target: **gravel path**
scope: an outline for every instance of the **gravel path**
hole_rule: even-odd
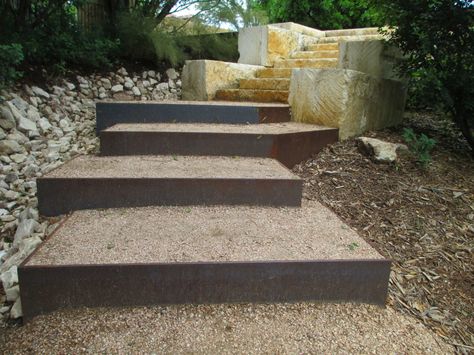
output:
[[[87,309],[61,312],[37,318],[20,329],[10,329],[6,331],[4,353],[12,354],[29,353],[60,354],[71,353],[117,353],[121,354],[148,353],[249,354],[261,353],[282,354],[313,353],[380,353],[417,353],[444,354],[453,353],[453,349],[445,344],[441,339],[413,319],[402,315],[390,308],[383,309],[375,306],[362,305],[298,304],[282,304],[278,305],[237,305],[179,306],[117,309]]]

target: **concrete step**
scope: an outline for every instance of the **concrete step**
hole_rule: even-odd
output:
[[[169,205],[214,205],[218,204],[241,205],[300,206],[302,181],[274,159],[253,158],[162,156],[129,156],[111,157],[79,156],[37,180],[39,210],[42,215],[53,216],[67,213],[71,211],[85,209]]]
[[[345,41],[361,41],[376,40],[380,40],[384,38],[385,37],[379,34],[375,34],[377,35],[363,35],[357,36],[359,35],[347,36],[338,36],[326,37],[322,37],[318,39],[317,43],[321,44],[330,43],[337,43]]]
[[[125,155],[190,155],[213,156],[239,156],[275,158],[287,167],[291,167],[317,153],[325,146],[338,141],[338,129],[291,122],[255,125],[169,124],[119,124],[102,131],[100,136],[102,156]]]
[[[307,51],[322,51],[320,50],[329,51],[338,50],[339,48],[339,43],[337,42],[333,42],[335,43],[320,43],[314,44],[307,46]]]
[[[329,58],[333,58],[337,59],[339,55],[339,51],[337,50],[319,50],[315,51],[298,51],[292,54],[290,58],[297,59],[310,59]]]
[[[187,123],[226,123],[230,124],[261,123],[262,118],[266,119],[265,123],[274,122],[286,122],[290,120],[290,111],[288,105],[279,104],[275,104],[223,102],[174,101],[152,102],[100,102],[96,103],[97,134],[104,129],[118,123],[172,123],[176,122]]]
[[[289,68],[267,68],[259,70],[256,73],[256,77],[259,78],[290,78],[292,70]]]
[[[239,82],[239,89],[247,89],[268,90],[289,90],[290,84],[290,79],[284,78],[286,79],[278,78],[259,78],[255,79],[241,79]]]
[[[336,68],[338,61],[337,59],[331,59],[325,58],[323,59],[291,59],[279,60],[274,63],[274,68]]]
[[[226,89],[222,90],[217,90],[215,99],[217,100],[254,102],[271,103],[279,102],[280,103],[287,103],[288,101],[289,91],[285,90],[264,90],[242,89]]]
[[[154,207],[80,211],[73,213],[19,269],[19,278],[24,317],[26,321],[37,315],[53,311],[59,308],[140,306],[158,304],[323,301],[360,302],[384,305],[387,294],[390,261],[383,258],[352,230],[341,222],[330,210],[315,202],[305,202],[302,208],[219,207]]]

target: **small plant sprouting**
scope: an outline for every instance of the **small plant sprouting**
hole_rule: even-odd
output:
[[[424,134],[417,135],[411,128],[405,128],[402,136],[409,147],[410,151],[414,153],[416,157],[418,162],[425,168],[431,161],[431,157],[430,153],[436,144],[436,142],[434,139],[430,138]]]
[[[349,244],[348,245],[349,250],[353,251],[357,249],[359,247],[358,243],[354,242]]]

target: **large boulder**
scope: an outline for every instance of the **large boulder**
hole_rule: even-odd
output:
[[[404,83],[396,80],[380,79],[358,71],[338,69],[295,69],[292,73],[289,102],[292,108],[292,116],[294,121],[317,124],[339,128],[339,137],[343,139],[360,134],[368,130],[375,130],[396,125],[402,122],[406,98],[406,87]]]

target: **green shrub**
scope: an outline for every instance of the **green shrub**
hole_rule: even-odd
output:
[[[74,1],[58,1],[46,0],[44,1],[36,1],[24,2],[24,7],[14,7],[11,2],[0,2],[0,17],[3,21],[0,27],[0,43],[7,46],[16,43],[21,44],[25,63],[34,66],[42,66],[57,72],[62,72],[73,68],[102,69],[110,67],[114,60],[118,46],[118,42],[109,38],[102,33],[86,32],[82,31],[76,20],[76,9]]]
[[[17,70],[18,65],[23,61],[24,57],[22,47],[20,44],[15,43],[8,45],[0,45],[0,88],[3,88],[10,84],[20,77],[21,77],[22,73]]]
[[[228,61],[236,61],[238,57],[237,33],[209,33],[210,29],[198,23],[193,23],[192,30],[187,27],[179,29],[179,25],[163,23],[158,24],[156,19],[136,11],[120,13],[117,29],[121,47],[121,55],[128,59],[158,63],[165,63],[172,66],[179,66],[189,59],[210,59]]]
[[[424,134],[417,135],[413,130],[409,128],[405,128],[403,133],[403,137],[405,141],[408,145],[410,151],[414,153],[416,157],[418,162],[425,168],[431,161],[431,157],[430,152],[435,147],[436,141],[430,138]]]

